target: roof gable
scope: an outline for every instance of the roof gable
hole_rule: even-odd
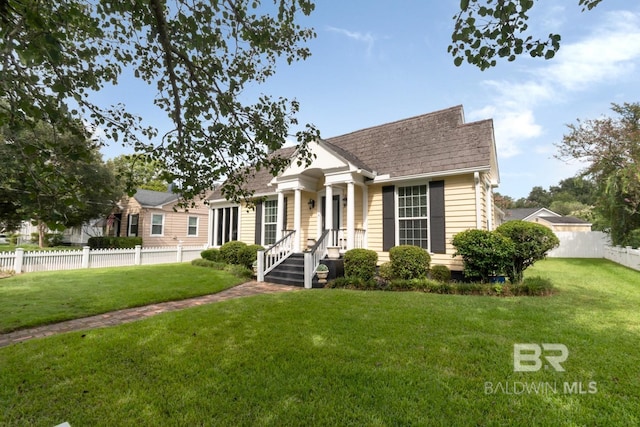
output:
[[[513,220],[530,220],[534,219],[538,217],[560,217],[561,215],[546,208],[524,208],[510,209],[506,210],[505,221]]]
[[[491,156],[495,153],[492,120],[487,120],[465,124],[462,105],[451,108],[374,127],[327,139],[329,143],[337,146],[350,153],[370,169],[380,174],[387,174],[391,177],[397,177],[460,170],[476,168],[489,170],[497,161]],[[497,175],[497,165],[494,173]]]

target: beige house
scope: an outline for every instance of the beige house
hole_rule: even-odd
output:
[[[504,222],[512,220],[520,220],[537,223],[545,226],[556,232],[570,231],[573,232],[590,232],[593,224],[578,218],[570,216],[563,216],[546,208],[519,208],[513,209],[507,211],[504,217]]]
[[[203,246],[208,243],[208,208],[202,203],[195,208],[191,208],[187,211],[181,208],[175,208],[179,201],[179,195],[172,192],[162,192],[139,189],[133,197],[126,197],[121,202],[118,211],[113,213],[109,219],[109,234],[117,236],[133,236],[142,237],[143,246],[148,247],[173,246],[180,244],[187,246]]]
[[[292,159],[288,168],[275,178],[265,171],[259,171],[247,186],[255,192],[256,203],[254,208],[226,202],[217,191],[210,197],[209,244],[216,247],[230,240],[240,240],[248,244],[257,243],[269,248],[263,259],[259,259],[259,279],[310,286],[314,269],[333,247],[343,252],[352,248],[367,248],[378,252],[379,264],[389,260],[389,249],[397,245],[416,245],[430,252],[433,264],[443,264],[454,270],[462,270],[461,260],[452,258],[454,249],[450,242],[456,233],[469,229],[493,229],[495,216],[492,192],[499,182],[499,177],[492,120],[465,123],[462,105],[451,108],[315,142],[310,145],[314,158],[310,165],[297,165],[295,147],[285,148],[273,154]]]

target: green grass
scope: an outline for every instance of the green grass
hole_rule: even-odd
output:
[[[167,264],[167,265],[79,270],[60,272],[27,273],[0,280],[0,334],[18,329],[93,315],[120,309],[214,293],[238,284],[244,281],[226,272],[196,267],[188,264]]]
[[[67,334],[0,348],[0,425],[54,425],[67,420],[72,425],[332,425],[639,425],[640,396],[640,273],[600,260],[552,260],[541,262],[526,273],[550,278],[558,290],[555,296],[510,298],[338,290],[317,290],[244,298],[162,315],[118,327]],[[566,371],[513,372],[513,347],[515,343],[561,343],[569,347],[569,358],[562,364]],[[486,386],[516,382],[530,384],[547,383],[546,393],[518,393],[487,392]],[[589,382],[595,382],[595,393],[563,393],[563,383],[582,383],[585,392]],[[557,394],[549,387],[556,383]]]

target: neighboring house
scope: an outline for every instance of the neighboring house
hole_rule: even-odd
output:
[[[377,251],[380,263],[389,261],[389,249],[397,245],[416,245],[430,252],[433,264],[447,265],[454,270],[462,270],[461,259],[451,257],[454,251],[451,240],[456,233],[469,229],[493,229],[495,218],[492,189],[500,183],[492,120],[465,123],[462,105],[452,108],[398,121],[311,143],[309,148],[315,156],[310,165],[297,164],[295,147],[281,149],[274,154],[292,158],[290,165],[275,178],[266,171],[259,170],[247,185],[254,192],[256,203],[254,208],[227,202],[218,190],[210,196],[209,245],[216,247],[232,239],[269,247],[284,237],[290,238],[291,246],[286,252],[298,253],[307,248],[308,238],[317,240],[317,247],[338,246],[343,250],[361,247]],[[320,257],[315,256],[305,270],[305,286]],[[264,259],[267,265],[275,253]],[[277,257],[285,250],[278,246]]]
[[[80,226],[68,228],[63,231],[63,242],[72,245],[87,245],[89,238],[94,237],[102,236],[104,229],[103,225],[105,220],[99,219],[87,222]]]
[[[592,224],[588,222],[578,218],[570,216],[563,216],[546,208],[520,208],[516,209],[507,210],[503,221],[517,220],[521,220],[538,223],[547,227],[555,232],[570,231],[587,232],[591,231]]]
[[[120,236],[135,236],[142,237],[143,245],[147,247],[169,246],[181,244],[186,246],[205,245],[208,241],[208,209],[202,201],[197,207],[186,210],[182,208],[177,208],[180,196],[172,192],[162,192],[138,189],[133,197],[125,197],[120,203],[118,209],[111,214],[107,220],[107,235]]]

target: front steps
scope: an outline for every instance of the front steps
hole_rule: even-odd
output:
[[[294,286],[304,287],[304,253],[294,253],[274,269],[264,276],[265,282]],[[321,262],[329,267],[328,281],[344,275],[344,262],[342,258],[337,260],[324,258]],[[312,288],[321,288],[325,285],[319,283],[315,273],[312,280]]]

